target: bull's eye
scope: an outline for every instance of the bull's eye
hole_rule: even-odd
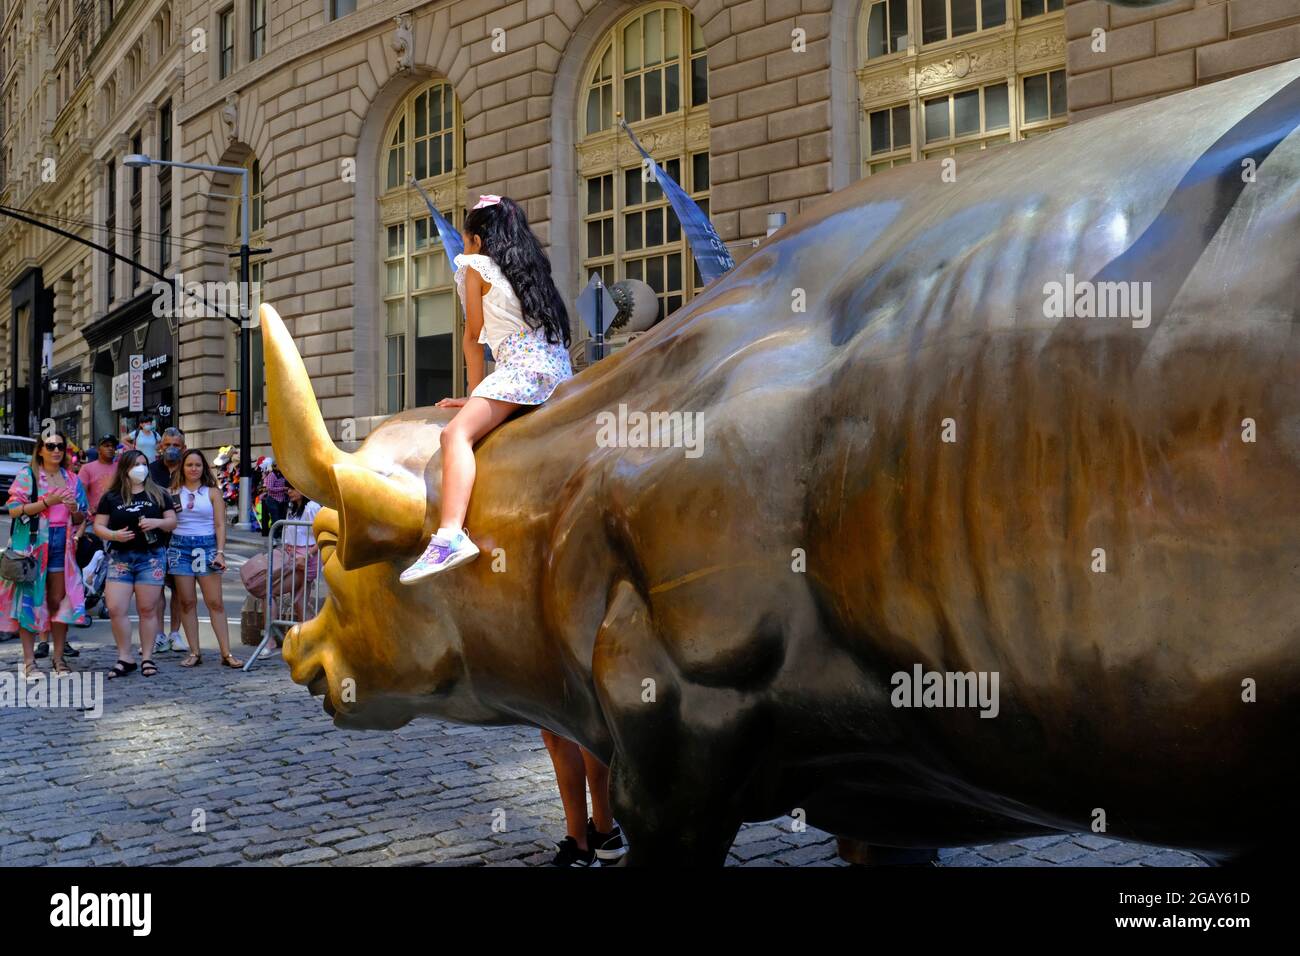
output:
[[[321,531],[317,536],[317,539],[320,555],[321,564],[323,565],[331,560],[337,547],[337,536],[330,532]]]

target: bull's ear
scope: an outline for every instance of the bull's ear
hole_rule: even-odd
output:
[[[423,540],[426,514],[428,504],[423,483],[413,476],[403,473],[388,477],[352,464],[334,465],[333,476],[338,495],[339,533],[336,557],[345,569],[352,570],[386,560],[401,559],[418,549]]]

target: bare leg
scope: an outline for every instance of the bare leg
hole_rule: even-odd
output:
[[[176,576],[172,576],[173,585],[171,589],[170,616],[171,629],[168,634],[179,632],[184,625],[186,611],[175,586]],[[191,650],[197,653],[194,649],[197,645],[191,643]]]
[[[543,729],[541,735],[551,757],[566,819],[566,834],[575,840],[580,849],[587,850],[586,827],[587,814],[586,781],[582,750],[577,744]]]
[[[19,632],[22,644],[24,662],[25,668],[34,668],[36,663],[34,655],[35,649],[36,637],[34,633],[25,629],[20,627]]]
[[[603,833],[609,833],[614,825],[609,796],[609,784],[610,772],[608,767],[583,747],[581,753],[585,769],[585,773],[591,800],[593,822],[597,830]]]
[[[128,614],[134,586],[130,582],[116,581],[108,581],[105,586],[104,600],[108,610],[119,660],[133,662],[135,658],[131,646],[131,625]],[[152,649],[152,637],[147,646]]]
[[[223,659],[231,654],[229,628],[221,585],[222,577],[218,574],[208,574],[198,578],[205,606],[208,610]],[[197,646],[197,639],[191,646]]]
[[[161,619],[162,603],[161,599],[162,585],[146,584],[137,582],[134,586],[137,610],[139,615],[139,625],[142,662],[151,660],[153,649],[153,636],[161,629]]]
[[[197,655],[201,654],[199,628],[197,616],[197,591],[194,577],[183,575],[176,575],[173,579],[175,583],[173,594],[173,609],[179,604],[180,610],[180,620],[191,654]],[[177,619],[173,610],[173,627]]]
[[[67,631],[67,623],[55,622],[54,617],[65,596],[64,572],[52,573],[47,573],[46,584],[46,595],[47,607],[50,617],[50,632],[52,636],[52,660],[62,660],[64,648]]]
[[[473,449],[475,443],[522,406],[517,404],[472,396],[440,434],[443,462],[441,500],[441,527],[459,529],[463,526],[476,474],[476,468]]]

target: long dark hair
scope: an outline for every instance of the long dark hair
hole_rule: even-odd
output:
[[[300,496],[299,501],[295,502],[290,498],[287,505],[286,512],[286,519],[293,520],[300,518],[310,500],[305,494],[286,481],[286,492],[291,490],[297,492]]]
[[[184,476],[185,464],[190,456],[198,456],[203,466],[200,481],[201,487],[216,488],[217,483],[212,473],[212,469],[203,452],[197,448],[189,448],[185,453],[176,472],[172,477],[171,490],[176,491],[184,484],[185,480]]]
[[[471,210],[466,217],[464,232],[479,237],[482,243],[482,252],[493,260],[510,283],[521,304],[524,320],[534,329],[545,329],[547,342],[554,344],[561,343],[568,349],[570,342],[569,320],[566,306],[552,278],[549,259],[529,226],[523,209],[512,199],[504,196],[498,203]]]
[[[138,460],[147,466],[149,463],[146,455],[137,449],[130,449],[123,453],[118,463],[111,490],[117,493],[125,505],[133,503],[132,483],[129,472]],[[172,508],[172,504],[166,492],[147,475],[143,484],[143,493],[157,504],[165,511]]]

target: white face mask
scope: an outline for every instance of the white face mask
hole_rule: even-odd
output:
[[[132,467],[128,472],[131,478],[138,482],[142,482],[149,476],[149,470],[147,466],[141,464]]]

